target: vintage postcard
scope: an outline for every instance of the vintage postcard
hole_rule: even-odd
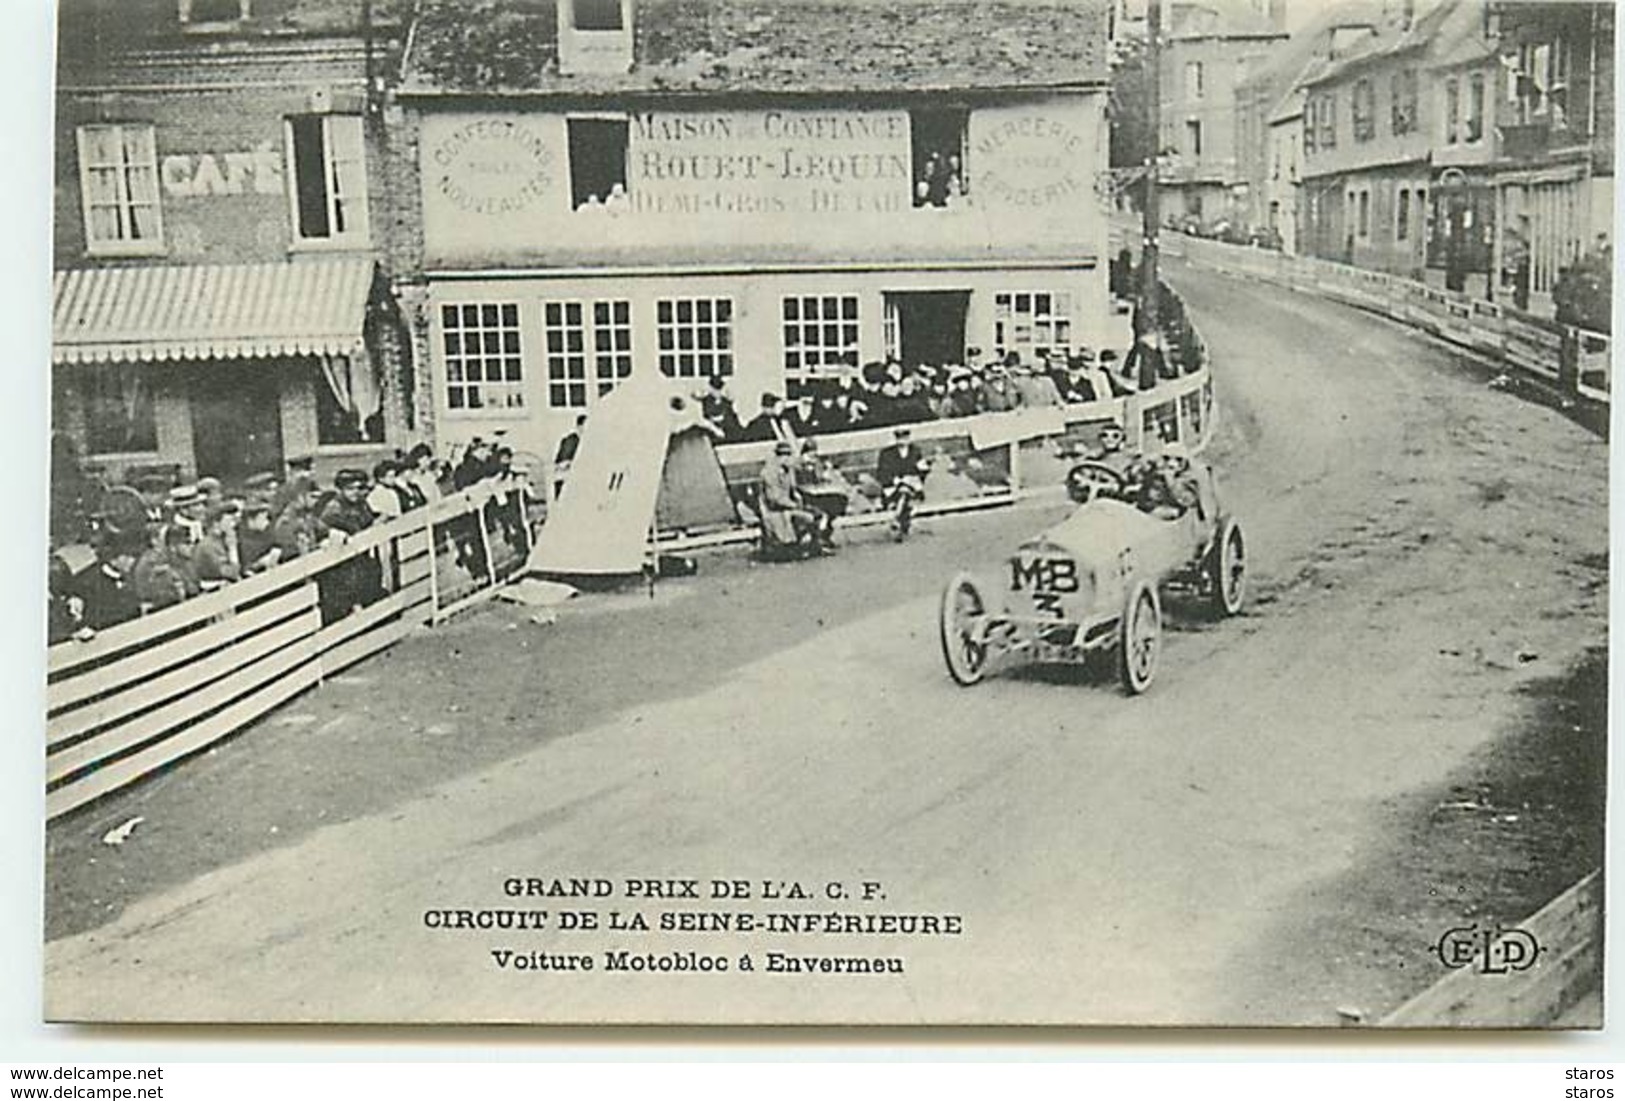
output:
[[[55,119],[44,1008],[51,1022],[1267,1025],[1354,1028],[1601,1028],[1615,29],[1611,3],[1449,0],[59,0]]]

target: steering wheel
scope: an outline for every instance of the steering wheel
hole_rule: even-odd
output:
[[[1066,477],[1066,484],[1069,496],[1079,504],[1087,503],[1102,495],[1121,498],[1127,494],[1129,483],[1124,474],[1105,464],[1093,461],[1085,461],[1072,466]]]

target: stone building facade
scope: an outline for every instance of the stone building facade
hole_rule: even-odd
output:
[[[443,447],[495,432],[540,455],[624,377],[653,371],[703,387],[712,375],[726,379],[745,417],[763,394],[792,394],[884,357],[940,364],[1011,352],[1026,358],[1102,344],[1108,332],[1103,198],[1106,164],[1107,5],[1068,0],[980,3],[938,0],[879,5],[848,0],[624,0],[497,3],[479,27],[461,18],[461,5],[429,0],[415,29],[390,127],[402,189],[421,197],[421,224],[397,236],[392,266],[414,324],[420,407]]]

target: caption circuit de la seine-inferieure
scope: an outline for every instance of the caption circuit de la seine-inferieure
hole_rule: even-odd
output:
[[[55,91],[43,1015],[51,1022],[1268,1026],[1352,1030],[1602,1027],[1615,15],[1611,3],[1416,0],[60,0]]]

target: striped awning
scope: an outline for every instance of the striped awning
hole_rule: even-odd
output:
[[[370,257],[236,265],[151,266],[68,270],[55,273],[53,305],[53,359],[56,364],[267,357],[290,355],[353,354],[361,348],[364,313],[375,267]]]

